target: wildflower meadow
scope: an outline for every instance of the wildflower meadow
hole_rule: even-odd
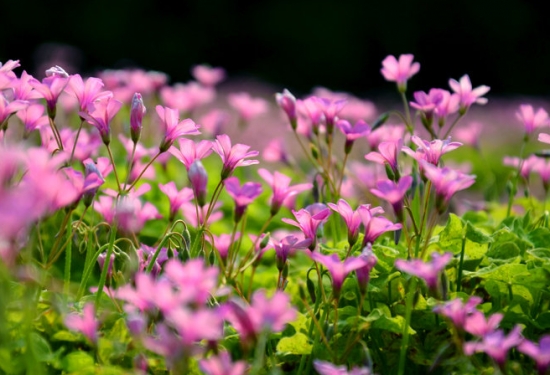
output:
[[[520,103],[507,118],[486,116],[484,122],[469,118],[473,111],[481,113],[490,96],[490,88],[464,76],[448,80],[448,88],[429,88],[411,93],[407,85],[422,70],[411,54],[385,57],[379,72],[395,90],[395,106],[385,109],[366,99],[321,88],[299,99],[288,90],[267,95],[244,91],[224,92],[218,86],[226,77],[225,69],[199,65],[192,68],[193,82],[171,84],[162,72],[137,70],[106,70],[88,78],[54,65],[39,79],[28,74],[16,59],[0,63],[0,374],[183,374],[233,375],[285,374],[356,375],[381,374],[550,374],[550,215],[546,205],[550,183],[550,120],[546,110],[530,102]],[[489,138],[480,135],[492,128]]]

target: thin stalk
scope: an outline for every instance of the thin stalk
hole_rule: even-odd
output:
[[[459,267],[456,282],[456,292],[460,292],[461,288],[461,283],[463,268],[464,255],[465,251],[466,237],[467,236],[463,235],[461,247],[461,252],[460,256]]]
[[[133,146],[131,153],[130,159],[128,160],[127,167],[127,174],[123,189],[125,192],[129,181],[133,166],[134,166],[135,162],[134,160],[137,143],[134,143]]]
[[[416,278],[412,277],[410,284],[409,292],[407,296],[406,304],[405,317],[405,324],[403,330],[401,346],[399,360],[398,375],[404,375],[405,373],[406,358],[408,346],[410,324],[413,305],[414,296],[416,289]]]
[[[348,159],[349,153],[345,153],[345,154],[342,165],[341,172],[340,180],[338,186],[337,194],[336,198],[338,198],[340,197],[341,189],[343,182],[343,181],[345,174],[345,167]]]
[[[144,168],[142,171],[138,176],[126,190],[127,192],[131,190],[141,178],[146,171],[151,165],[158,157],[162,152],[159,151],[148,163]]]
[[[405,124],[410,134],[413,135],[414,130],[414,126],[413,126],[411,117],[409,107],[405,93],[406,92],[400,92],[400,94],[403,104],[406,116],[406,119]]]
[[[459,122],[461,118],[463,118],[467,111],[465,112],[459,115],[459,116],[455,118],[455,119],[449,128],[446,132],[442,139],[443,139],[447,138],[450,134],[455,125]]]
[[[116,172],[116,167],[114,159],[109,145],[106,145],[106,146],[111,163],[113,167],[113,170],[115,177],[117,185],[117,189],[119,193],[122,193],[121,186],[117,171]]]
[[[105,284],[110,263],[110,259],[113,252],[115,237],[116,239],[116,222],[111,227],[108,247],[104,265],[101,273],[97,292],[96,297],[95,306],[95,310],[98,311],[99,304],[103,290]]]
[[[80,126],[79,127],[77,133],[75,137],[74,143],[72,149],[69,160],[69,164],[71,164],[73,159],[77,144],[80,134],[84,124],[85,120],[81,118]]]
[[[510,217],[513,202],[517,188],[518,182],[521,175],[521,171],[523,167],[525,161],[523,157],[525,147],[529,139],[528,135],[525,135],[523,139],[522,145],[520,151],[518,167],[515,177],[512,182],[512,190],[510,193],[509,201],[508,202],[506,218]]]
[[[44,268],[48,269],[51,266],[55,258],[56,260],[58,255],[57,256],[58,249],[62,239],[72,212],[72,210],[69,210],[63,219],[63,221],[60,227],[61,228],[59,234],[58,232],[57,238],[48,257],[48,261]]]
[[[58,149],[62,151],[63,150],[63,146],[61,138],[57,128],[52,118],[48,116],[50,126],[57,144],[58,145]]]

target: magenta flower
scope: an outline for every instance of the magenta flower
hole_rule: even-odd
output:
[[[399,152],[401,151],[403,143],[403,139],[399,138],[398,140],[392,141],[381,142],[378,146],[379,152],[373,151],[366,155],[365,154],[365,159],[384,165],[388,166],[390,170],[387,170],[388,177],[393,180],[398,179],[400,174],[399,171],[398,160],[397,160]]]
[[[370,375],[370,369],[366,368],[353,367],[349,372],[345,366],[338,366],[328,362],[315,359],[313,362],[316,371],[321,375]]]
[[[216,94],[214,88],[204,86],[196,82],[191,82],[187,84],[177,84],[172,87],[166,86],[160,90],[160,97],[165,106],[176,109],[184,113],[189,113],[195,109],[214,100]]]
[[[298,112],[309,119],[311,123],[311,127],[314,134],[318,134],[321,121],[324,119],[324,115],[321,109],[317,104],[313,97],[309,97],[304,100],[297,100],[297,106]],[[298,122],[298,128],[301,126]]]
[[[183,163],[188,172],[189,172],[191,165],[196,161],[201,160],[211,154],[212,150],[212,142],[207,140],[202,140],[197,143],[189,139],[185,138],[181,138],[178,140],[179,144],[179,150],[172,145],[168,151],[180,161]]]
[[[284,89],[282,94],[277,92],[276,97],[276,101],[279,106],[286,114],[294,131],[297,125],[296,120],[297,122],[296,107],[296,98],[286,89]]]
[[[416,152],[406,146],[403,146],[402,151],[406,153],[418,161],[424,160],[435,166],[437,166],[442,155],[455,149],[463,145],[459,142],[451,142],[451,138],[444,140],[437,139],[430,141],[420,139],[419,137],[414,135],[411,139],[417,146]]]
[[[205,205],[206,201],[207,189],[208,175],[206,170],[200,160],[197,160],[191,164],[188,173],[188,178],[190,182],[196,199],[199,206],[202,207]]]
[[[340,199],[337,204],[332,203],[328,203],[328,206],[334,211],[338,212],[344,220],[348,229],[348,240],[350,248],[354,245],[358,238],[361,223],[362,223],[361,217],[358,210],[353,210],[347,201]]]
[[[521,352],[531,357],[536,363],[538,371],[540,375],[546,374],[548,369],[550,366],[550,335],[544,335],[540,340],[538,345],[528,340],[525,340],[518,345],[517,349]]]
[[[250,146],[239,144],[231,145],[231,141],[228,135],[224,134],[217,136],[215,141],[212,146],[212,149],[222,158],[223,168],[221,172],[221,179],[224,180],[231,175],[236,167],[247,166],[260,163],[258,160],[244,160],[244,159],[257,156],[260,152],[256,151],[248,151]]]
[[[464,344],[464,353],[467,355],[471,355],[476,352],[484,352],[494,359],[501,369],[503,367],[506,361],[506,357],[508,350],[519,345],[524,339],[521,334],[522,327],[516,326],[506,336],[502,330],[497,330],[489,333],[482,337],[482,340],[478,342],[468,342]]]
[[[227,111],[219,109],[213,109],[201,117],[199,122],[202,126],[203,130],[210,134],[215,135],[223,134],[224,133],[223,129],[229,124],[231,118]]]
[[[44,109],[43,105],[39,104],[32,104],[27,107],[19,110],[16,115],[23,123],[25,127],[24,138],[28,138],[31,132],[45,126],[49,126],[49,121],[48,117],[44,115]]]
[[[297,221],[292,220],[287,218],[283,218],[282,221],[288,224],[298,227],[304,234],[305,238],[311,240],[309,249],[314,252],[317,242],[317,232],[319,227],[327,221],[331,213],[330,209],[322,204],[316,204],[321,208],[314,213],[312,212],[317,209],[314,204],[298,211],[291,210]]]
[[[410,54],[399,55],[399,61],[392,55],[387,56],[382,62],[382,66],[381,73],[387,81],[396,82],[399,92],[406,92],[406,85],[408,80],[419,71],[421,65],[417,62],[413,63],[414,56]]]
[[[370,126],[366,122],[362,120],[358,120],[353,127],[347,120],[337,120],[336,125],[344,135],[346,138],[344,149],[346,154],[348,154],[351,152],[353,144],[356,140],[363,137],[367,137],[371,130]]]
[[[537,128],[549,125],[550,121],[548,117],[548,113],[542,108],[539,108],[536,113],[535,113],[532,105],[524,105],[520,105],[519,112],[516,112],[516,117],[523,123],[525,130],[526,134],[529,135]]]
[[[270,141],[264,148],[262,153],[262,157],[265,161],[274,162],[280,162],[290,166],[291,165],[290,161],[291,157],[287,149],[285,141],[281,138],[275,138]]]
[[[214,242],[212,245],[217,251],[222,259],[222,260],[226,260],[229,253],[230,248],[233,243],[231,241],[232,235],[224,233],[218,236],[212,235]],[[237,241],[240,237],[240,232],[236,232],[234,241]]]
[[[7,122],[13,113],[25,108],[29,105],[29,101],[15,100],[10,102],[3,96],[5,95],[0,94],[0,130],[4,130],[7,126]]]
[[[75,314],[71,314],[66,316],[64,324],[71,330],[80,332],[90,340],[93,344],[97,344],[98,332],[98,328],[99,324],[95,317],[95,313],[93,304],[89,303],[84,306],[82,316]]]
[[[29,83],[46,101],[48,114],[51,118],[55,118],[56,110],[56,105],[59,97],[69,82],[69,76],[62,68],[58,67],[56,68],[52,68],[45,73],[50,72],[51,75],[44,78],[41,82],[35,79],[29,81]]]
[[[248,343],[254,342],[258,334],[265,331],[276,332],[280,332],[285,328],[286,324],[292,321],[296,318],[296,310],[290,306],[290,297],[285,293],[281,291],[277,291],[271,298],[267,298],[264,290],[255,291],[252,297],[251,305],[247,306],[243,306],[241,302],[236,300],[230,300],[227,305],[226,314],[227,318],[232,324],[241,336],[243,342]]]
[[[272,237],[270,240],[270,244],[274,249],[276,253],[276,264],[279,271],[282,271],[287,260],[289,256],[293,255],[297,249],[305,249],[310,245],[311,241],[310,239],[301,240],[297,237],[293,235],[289,235],[278,241]]]
[[[423,170],[424,176],[433,183],[437,196],[436,205],[440,213],[445,211],[451,198],[456,192],[467,188],[474,184],[476,176],[472,175],[467,175],[447,167],[439,168],[423,160],[419,160]]]
[[[36,79],[25,71],[23,71],[20,78],[17,78],[12,81],[11,87],[13,91],[13,100],[21,100],[25,101],[33,99],[38,99],[42,97],[39,92],[34,90],[33,86],[31,86],[30,82]]]
[[[245,375],[247,368],[247,364],[243,361],[232,362],[231,357],[229,353],[224,351],[217,354],[219,355],[209,357],[208,359],[204,359],[199,362],[199,366],[201,370],[204,374],[211,375]]]
[[[136,92],[133,97],[131,106],[130,115],[130,126],[131,138],[134,143],[138,142],[141,134],[142,128],[142,121],[146,111],[145,104],[144,106],[142,95]]]
[[[363,248],[369,244],[373,244],[376,239],[385,232],[399,230],[403,227],[400,223],[395,224],[385,217],[374,216],[385,212],[381,207],[370,208],[370,205],[361,205],[358,210],[365,229],[365,233],[362,244]]]
[[[449,252],[442,254],[435,252],[432,254],[432,258],[431,262],[425,262],[420,259],[412,259],[408,261],[401,259],[397,259],[395,262],[395,267],[400,271],[408,273],[424,280],[429,288],[432,290],[436,290],[438,283],[438,277],[440,272],[443,271],[454,255]]]
[[[193,77],[203,85],[208,87],[212,87],[216,85],[225,79],[225,71],[223,68],[217,67],[216,68],[205,65],[197,65],[192,68],[192,73]]]
[[[226,190],[230,196],[234,199],[236,207],[235,208],[235,222],[239,222],[243,215],[248,205],[261,194],[262,188],[260,183],[251,182],[247,182],[240,186],[240,183],[237,177],[230,177],[226,179],[225,178],[224,183]]]
[[[504,317],[504,315],[500,313],[493,314],[487,319],[483,313],[479,311],[475,310],[470,314],[466,316],[463,327],[465,331],[473,335],[477,336],[482,337],[490,333],[495,331]]]
[[[229,103],[233,108],[237,110],[241,119],[247,122],[258,116],[267,112],[269,107],[267,101],[261,98],[255,98],[251,97],[249,93],[243,92],[235,93],[229,94],[227,98]]]
[[[360,258],[365,260],[365,265],[356,269],[355,271],[360,292],[363,296],[367,293],[367,288],[370,278],[371,269],[372,270],[376,264],[378,260],[376,256],[372,251],[372,245],[368,244],[363,250],[359,257]]]
[[[109,91],[102,91],[104,85],[101,79],[93,77],[87,78],[85,83],[80,75],[76,74],[71,76],[66,89],[67,92],[73,94],[78,100],[80,108],[80,112],[84,112],[88,110],[89,105],[98,100],[103,100],[114,95]]]
[[[178,110],[158,105],[156,107],[156,111],[161,121],[165,133],[164,138],[159,148],[161,153],[167,151],[172,145],[175,140],[185,135],[196,135],[201,134],[193,120],[189,119],[179,120],[179,114]]]
[[[468,75],[465,75],[460,78],[460,82],[453,79],[449,79],[449,85],[454,92],[459,95],[460,101],[460,113],[464,113],[474,103],[482,105],[487,103],[487,99],[482,97],[484,95],[490,90],[490,87],[483,85],[476,88],[472,90],[472,85],[470,79]]]
[[[87,112],[82,111],[78,114],[89,123],[97,128],[101,136],[103,143],[108,146],[111,140],[110,129],[110,124],[115,115],[117,114],[123,104],[109,96],[108,97],[95,101],[88,106]]]
[[[453,131],[454,137],[465,144],[470,146],[476,149],[479,149],[479,144],[481,137],[483,126],[480,122],[472,121],[466,126],[458,128]]]
[[[168,261],[164,268],[165,275],[179,291],[182,303],[197,305],[203,305],[207,303],[209,299],[216,291],[218,284],[218,279],[219,269],[216,267],[211,267],[205,264],[204,260],[200,259],[192,259],[184,263],[175,259]]]
[[[272,174],[266,169],[260,168],[257,173],[269,184],[273,191],[273,195],[271,198],[271,215],[275,216],[285,202],[285,201],[301,192],[312,188],[313,184],[307,183],[290,186],[291,179],[285,175],[276,171]]]
[[[341,288],[345,279],[349,273],[365,266],[368,264],[368,260],[364,257],[349,257],[342,262],[337,254],[334,253],[329,255],[325,255],[317,252],[309,252],[309,256],[316,262],[320,263],[325,266],[331,275],[332,279],[333,295],[336,300],[339,298]]]
[[[433,311],[450,319],[453,323],[458,329],[464,330],[465,324],[469,317],[473,314],[477,312],[476,306],[482,302],[482,298],[475,296],[469,298],[465,305],[460,298],[456,298],[437,306],[433,308]]]
[[[188,188],[184,188],[178,191],[174,181],[171,181],[165,184],[158,184],[160,190],[169,198],[170,206],[169,221],[172,222],[176,215],[178,211],[185,202],[190,202],[193,198],[193,193],[192,189]]]
[[[313,96],[311,98],[316,105],[324,116],[326,126],[328,134],[332,134],[334,125],[338,115],[347,103],[347,99],[333,100]]]
[[[385,200],[391,204],[397,217],[400,222],[403,220],[403,199],[412,184],[413,180],[412,176],[405,176],[399,179],[398,183],[390,180],[382,180],[377,182],[377,188],[370,189],[371,193],[380,198]]]

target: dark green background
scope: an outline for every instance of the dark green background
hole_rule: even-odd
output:
[[[99,0],[69,2],[3,1],[1,15],[0,61],[19,58],[24,68],[39,77],[43,75],[37,62],[38,46],[42,45],[42,51],[51,51],[51,46],[42,43],[61,43],[77,48],[80,58],[75,61],[74,68],[91,75],[97,68],[119,68],[133,66],[163,71],[169,74],[172,82],[190,80],[189,67],[200,62],[225,67],[231,77],[251,76],[304,94],[314,86],[321,85],[337,90],[347,90],[359,95],[370,95],[394,89],[379,74],[381,60],[389,54],[413,53],[421,65],[421,72],[411,83],[413,90],[427,90],[432,87],[447,87],[448,78],[457,78],[468,72],[475,87],[482,84],[491,86],[493,95],[523,94],[530,95],[548,95],[550,91],[550,39],[548,14],[543,11],[544,3],[514,0],[462,1],[431,0],[421,1],[308,1],[274,0],[253,2],[216,0],[190,0],[170,4],[166,1],[140,0]]]

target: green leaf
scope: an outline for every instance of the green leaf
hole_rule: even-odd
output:
[[[80,351],[76,351],[71,353],[64,357],[63,362],[63,366],[64,370],[70,373],[89,374],[94,374],[94,360],[92,356],[85,352]]]
[[[500,259],[508,259],[516,257],[520,254],[520,250],[516,243],[512,242],[504,242],[492,247],[487,253],[487,257],[491,258]]]
[[[62,330],[61,331],[57,331],[51,338],[52,340],[59,341],[75,342],[82,341],[82,335],[70,331]]]
[[[484,244],[492,242],[493,240],[490,236],[482,232],[482,231],[475,227],[469,222],[467,222],[466,225],[466,238],[471,241],[475,243]]]
[[[461,248],[463,234],[464,224],[460,218],[454,214],[450,214],[446,225],[444,229],[440,232],[439,237],[439,244],[443,250],[449,250],[455,253],[459,252]]]
[[[384,311],[380,308],[376,308],[366,317],[360,317],[367,322],[371,322],[371,327],[374,328],[388,331],[399,334],[403,333],[405,323],[405,319],[401,316],[391,317],[388,313]],[[409,334],[413,335],[417,332],[409,326]]]
[[[310,354],[312,350],[312,346],[307,335],[300,332],[297,332],[296,334],[290,337],[283,337],[278,343],[276,348],[278,353],[282,355],[294,354],[295,355],[305,355]]]
[[[536,247],[547,248],[550,244],[550,232],[549,228],[539,227],[529,233],[527,237],[528,237],[529,241]]]
[[[43,362],[47,362],[51,361],[54,357],[49,343],[46,339],[36,332],[32,332],[30,335],[30,347],[32,351],[34,357],[36,361]]]

